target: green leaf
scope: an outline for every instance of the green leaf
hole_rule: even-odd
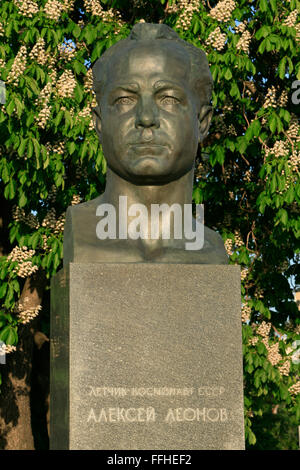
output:
[[[193,33],[194,35],[197,34],[198,30],[199,31],[200,26],[197,17],[194,23],[193,29]],[[165,2],[165,0],[161,0],[161,3],[164,4]]]
[[[267,0],[260,0],[259,5],[259,7],[262,12],[266,12],[268,9],[268,4]]]
[[[27,157],[30,158],[32,157],[33,153],[33,148],[34,150],[32,140],[29,139],[28,141],[27,150]]]
[[[43,161],[43,169],[46,169],[48,166],[50,162],[50,158],[49,153],[45,147],[43,146],[41,146],[41,150]]]
[[[2,176],[3,182],[6,183],[8,182],[10,178],[9,173],[9,168],[6,161],[3,158],[3,163]]]
[[[256,437],[254,433],[253,434],[252,430],[248,429],[248,441],[250,445],[254,445],[256,442]]]
[[[24,104],[22,103],[21,102],[16,96],[15,98],[15,104],[17,112],[18,117],[20,117],[24,109]]]
[[[68,148],[70,155],[72,155],[76,149],[76,145],[75,142],[71,141],[73,142],[69,142],[68,144]]]
[[[223,146],[217,146],[216,151],[216,160],[221,166],[224,162],[225,158],[225,150]]]
[[[266,37],[265,42],[266,49],[268,52],[274,49],[274,45],[273,44],[268,37],[267,39]]]
[[[81,161],[84,158],[87,152],[88,148],[88,141],[85,140],[82,146],[81,145],[80,153]]]
[[[291,115],[288,110],[287,110],[283,108],[281,108],[279,113],[279,117],[283,119],[287,123],[289,123],[291,118]]]
[[[230,93],[229,91],[230,95],[230,96],[235,97],[238,99],[240,99],[240,92],[238,86],[236,82],[234,82],[231,84]]]
[[[255,122],[254,120],[252,124],[253,126],[253,133],[255,137],[258,137],[260,133],[261,129],[261,124],[259,120],[255,120]]]
[[[58,35],[57,34],[55,30],[53,29],[51,30],[53,38],[53,42],[54,46],[58,46],[57,45],[59,41]]]
[[[89,25],[85,27],[84,31],[84,35],[86,39],[88,45],[92,44],[94,41],[96,37],[97,33],[95,29],[90,25]]]
[[[253,126],[250,125],[247,129],[245,133],[245,138],[248,140],[246,141],[250,141],[252,139],[253,135]]]
[[[270,4],[272,9],[274,13],[277,13],[277,7],[276,0],[270,0]]]
[[[73,63],[73,67],[76,73],[76,74],[80,74],[82,71],[82,66],[80,62],[78,61],[74,61]]]
[[[15,104],[13,100],[10,100],[10,101],[6,107],[7,114],[10,116],[11,116],[15,108]]]
[[[231,150],[229,151],[234,152],[235,150],[235,143],[231,140],[227,140],[227,147]]]
[[[41,239],[41,236],[39,232],[35,232],[30,238],[30,242],[33,249],[36,249]]]
[[[254,385],[257,389],[260,388],[261,383],[259,375],[256,370],[254,380]]]
[[[284,199],[288,204],[291,204],[294,200],[295,197],[294,192],[294,187],[292,186],[291,185],[287,192]]]
[[[0,333],[0,340],[4,342],[5,344],[10,345],[14,345],[17,343],[18,339],[16,328],[10,325],[5,326]]]
[[[194,188],[193,193],[193,200],[195,203],[196,204],[200,204],[202,202],[202,198],[201,191],[199,187],[195,187],[197,188]]]
[[[284,128],[283,124],[282,123],[282,122],[278,116],[276,116],[277,124],[277,129],[278,133],[282,132]]]
[[[103,41],[98,41],[93,49],[91,56],[91,59],[90,59],[92,63],[100,57],[102,51],[105,46],[105,42]]]
[[[54,178],[55,186],[58,187],[62,186],[63,180],[62,176],[61,174],[57,174],[57,172],[54,176]]]
[[[249,262],[249,257],[248,255],[245,251],[239,254],[239,262],[242,264],[246,264],[246,266]]]
[[[24,78],[26,82],[34,93],[34,94],[38,95],[40,94],[40,90],[38,86],[36,81],[33,78],[26,75]]]
[[[277,182],[276,173],[273,173],[270,181],[270,189],[271,193],[274,193],[276,191],[277,187]]]
[[[11,179],[8,184],[8,186],[7,184],[4,191],[4,195],[6,199],[10,199],[10,200],[14,198],[16,190],[16,183],[15,181]]]
[[[0,298],[1,298],[5,297],[7,289],[7,282],[2,282],[0,286]]]
[[[14,297],[14,290],[12,284],[10,284],[12,283],[8,284],[8,290],[6,298],[6,302],[8,306],[12,301]]]
[[[266,47],[266,39],[264,39],[260,44],[258,49],[258,53],[263,54],[264,51]]]
[[[60,258],[58,253],[55,253],[54,258],[54,262],[53,264],[54,270],[58,270],[57,269],[60,263]]]
[[[79,84],[77,84],[75,88],[74,94],[77,102],[79,103],[81,102],[83,98],[83,94],[81,88]]]
[[[281,383],[279,386],[281,398],[282,400],[286,400],[288,396],[289,393],[287,387],[283,384]]]
[[[265,383],[267,379],[267,376],[265,372],[263,371],[265,370],[261,370],[260,376],[262,383]]]
[[[244,136],[241,136],[237,138],[238,144],[237,148],[241,154],[244,154],[246,150],[248,145],[248,141],[247,140]]]
[[[214,82],[217,80],[218,73],[219,71],[217,67],[213,65],[212,65],[210,69],[211,71],[212,78]]]
[[[271,30],[270,26],[264,25],[256,32],[255,37],[255,38],[259,40],[263,37],[265,38],[270,32]]]
[[[20,157],[24,155],[26,147],[27,147],[27,143],[28,139],[25,139],[21,138],[21,142],[18,148],[18,154]]]
[[[34,148],[34,150],[36,158],[36,166],[38,170],[40,167],[40,146],[38,142],[34,137],[32,140]]]
[[[274,198],[275,206],[277,210],[282,204],[282,199],[277,193]]]
[[[284,79],[285,76],[286,64],[287,57],[283,57],[280,62],[278,67],[279,77],[282,79]]]
[[[285,225],[286,225],[288,221],[288,214],[286,210],[282,208],[281,208],[278,214],[279,214],[280,220],[284,226]]]
[[[46,266],[48,270],[49,269],[51,264],[52,260],[54,254],[51,252],[48,254]]]
[[[258,353],[262,355],[263,354],[265,354],[266,349],[264,344],[260,342],[259,343],[258,341],[257,346],[256,348]]]
[[[27,198],[24,192],[21,192],[21,194],[19,198],[19,206],[20,208],[24,207],[27,203]]]
[[[57,115],[54,121],[54,125],[57,127],[58,127],[64,115],[64,111],[61,110]]]
[[[12,242],[14,241],[16,237],[18,232],[18,228],[17,225],[15,225],[11,228],[9,236],[10,243],[14,243]],[[0,278],[2,279],[1,276]]]
[[[73,120],[71,115],[69,111],[67,109],[64,114],[64,115],[66,126],[72,128],[73,126]]]
[[[287,57],[287,60],[289,64],[289,74],[291,74],[294,68],[293,62],[292,61],[290,57]]]
[[[81,33],[81,28],[77,25],[79,24],[75,24],[75,25],[72,30],[73,35],[75,38],[79,38],[79,37]]]
[[[275,133],[277,126],[277,121],[275,113],[274,115],[273,113],[269,120],[268,125],[269,123],[269,127],[272,133]]]
[[[230,68],[227,68],[225,72],[224,77],[226,80],[230,80],[232,77],[232,73]]]

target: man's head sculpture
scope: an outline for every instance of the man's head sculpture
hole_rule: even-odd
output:
[[[175,235],[175,208],[182,214],[192,202],[194,167],[198,146],[207,134],[212,114],[210,103],[212,90],[212,79],[204,52],[182,40],[172,29],[165,25],[141,23],[134,26],[130,35],[107,50],[95,64],[93,68],[94,87],[98,104],[93,111],[94,124],[108,165],[105,192],[93,200],[68,208],[64,236],[64,262],[133,262],[227,264],[228,260],[221,236],[209,228],[204,227],[204,246],[197,244],[203,240],[202,234],[198,235],[196,219],[191,217],[187,231],[181,238]],[[152,237],[152,206],[166,210],[169,217],[160,217]],[[113,217],[111,238],[103,227],[109,226],[108,215],[97,221],[103,210],[108,212],[108,206]],[[193,249],[185,248],[192,230],[197,235]],[[126,234],[133,222],[134,236]],[[169,231],[170,237],[162,236]],[[185,216],[179,224],[185,223]],[[135,211],[141,213],[137,217]],[[143,236],[149,232],[150,236]]]
[[[161,185],[174,181],[193,169],[198,146],[207,134],[212,114],[210,103],[213,83],[205,53],[194,46],[180,39],[176,32],[164,24],[155,24],[139,23],[134,26],[128,38],[120,41],[107,50],[95,64],[93,68],[94,90],[96,94],[98,106],[93,111],[95,125],[103,150],[109,168],[119,176],[128,181],[138,185]]]

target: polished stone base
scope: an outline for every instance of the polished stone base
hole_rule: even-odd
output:
[[[83,264],[71,263],[53,278],[51,292],[51,435],[50,444],[52,449],[104,449],[108,450],[131,449],[186,449],[244,449],[240,275],[239,267],[234,266],[177,264]]]

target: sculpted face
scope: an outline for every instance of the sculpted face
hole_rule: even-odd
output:
[[[96,115],[96,129],[103,147],[103,151],[109,167],[121,177],[136,184],[163,184],[175,180],[191,170],[194,164],[201,128],[194,92],[190,84],[190,61],[185,49],[174,41],[160,40],[151,42],[133,42],[132,46],[115,53],[108,64],[107,79],[100,103],[101,115]]]

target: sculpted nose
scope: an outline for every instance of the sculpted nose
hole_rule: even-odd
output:
[[[136,127],[139,128],[159,127],[159,123],[158,112],[156,104],[152,100],[148,98],[140,99],[140,102],[137,107],[136,123]]]

